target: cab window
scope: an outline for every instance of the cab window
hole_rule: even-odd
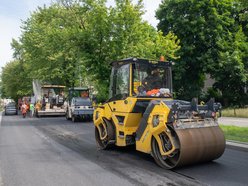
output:
[[[161,65],[155,64],[143,64],[141,65],[137,63],[133,65],[133,89],[132,91],[133,95],[147,97],[153,96],[160,97],[171,97],[171,79],[170,68]]]
[[[111,79],[111,83],[110,87],[111,89],[110,98],[114,100],[123,99],[124,99],[128,96],[129,90],[129,72],[130,66],[131,65],[127,64],[125,65],[124,65],[113,68],[112,73],[112,75],[113,79]]]

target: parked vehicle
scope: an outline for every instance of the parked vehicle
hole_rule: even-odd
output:
[[[8,103],[5,107],[5,115],[17,115],[18,113],[17,106],[16,108],[16,103],[15,102],[12,102]]]

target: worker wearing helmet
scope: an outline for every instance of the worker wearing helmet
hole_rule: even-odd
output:
[[[153,68],[155,69],[150,70],[146,73],[148,73],[148,75],[142,82],[143,85],[146,90],[147,91],[155,89],[157,89],[161,88],[161,83],[162,83],[160,75],[160,72],[158,68]]]

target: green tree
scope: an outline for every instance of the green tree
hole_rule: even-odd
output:
[[[246,91],[245,93],[245,88],[247,84],[248,80],[248,62],[244,60],[248,55],[248,50],[247,39],[240,26],[239,30],[233,37],[229,37],[229,40],[220,40],[219,43],[223,48],[223,50],[220,50],[219,61],[219,66],[215,69],[213,69],[216,78],[216,82],[213,87],[217,90],[221,90],[225,105],[231,105],[229,104],[243,106],[248,103],[248,96]]]
[[[247,38],[248,36],[248,1],[246,0],[238,0],[237,3],[238,11],[236,16],[237,18],[237,20],[242,27],[243,30]]]
[[[29,64],[30,69],[33,78],[42,80],[58,84],[64,84],[68,86],[73,86],[77,78],[76,76],[80,62],[80,54],[78,44],[78,39],[77,35],[80,34],[80,29],[77,28],[78,24],[76,24],[74,19],[70,12],[56,4],[52,6],[47,8],[46,7],[40,8],[35,12],[32,15],[23,25],[23,34],[21,40],[24,49],[27,55],[25,57],[25,62]]]
[[[179,54],[181,58],[177,60],[174,71],[175,87],[178,97],[190,100],[193,97],[199,97],[201,94],[201,90],[204,84],[205,73],[210,73],[213,77],[212,69],[218,68],[219,58],[219,51],[225,46],[221,46],[220,40],[224,41],[231,37],[229,33],[235,33],[235,20],[232,13],[234,8],[232,0],[225,0],[221,1],[209,0],[164,0],[155,14],[159,20],[158,28],[166,34],[171,31],[177,35],[181,42],[182,47]]]
[[[162,55],[163,55],[170,59],[177,58],[176,53],[180,48],[178,39],[173,33],[163,36],[161,32],[157,32],[153,27],[141,19],[144,12],[142,1],[140,1],[136,4],[134,4],[129,0],[116,0],[116,7],[110,7],[108,11],[102,10],[93,12],[100,12],[100,15],[95,13],[91,16],[92,30],[90,38],[92,37],[92,33],[99,34],[95,36],[91,40],[94,45],[99,47],[95,48],[91,58],[89,66],[99,83],[101,90],[105,90],[106,92],[100,91],[105,95],[107,94],[107,88],[102,89],[103,86],[108,88],[110,69],[109,62],[112,61],[129,57],[138,57],[158,59]],[[102,5],[98,8],[102,9]]]
[[[1,86],[2,92],[2,97],[7,97],[12,98],[15,100],[26,95],[30,95],[32,92],[32,84],[30,80],[27,81],[28,78],[27,77],[26,71],[24,69],[23,64],[19,61],[17,59],[6,64],[5,67],[2,68],[1,78],[2,82],[2,88]]]

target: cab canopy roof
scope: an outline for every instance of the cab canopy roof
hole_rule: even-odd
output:
[[[78,91],[83,90],[89,90],[89,88],[87,87],[71,87],[73,88],[69,88],[69,90],[80,90]]]
[[[158,64],[160,67],[160,65],[165,66],[171,66],[172,64],[172,62],[170,61],[166,61],[154,60],[146,59],[138,58],[130,57],[132,58],[128,58],[124,59],[111,62],[111,66],[118,66],[130,63],[137,63],[147,65],[152,64],[150,65],[154,65]]]
[[[65,86],[61,85],[43,85],[40,87],[45,88],[65,88]]]

